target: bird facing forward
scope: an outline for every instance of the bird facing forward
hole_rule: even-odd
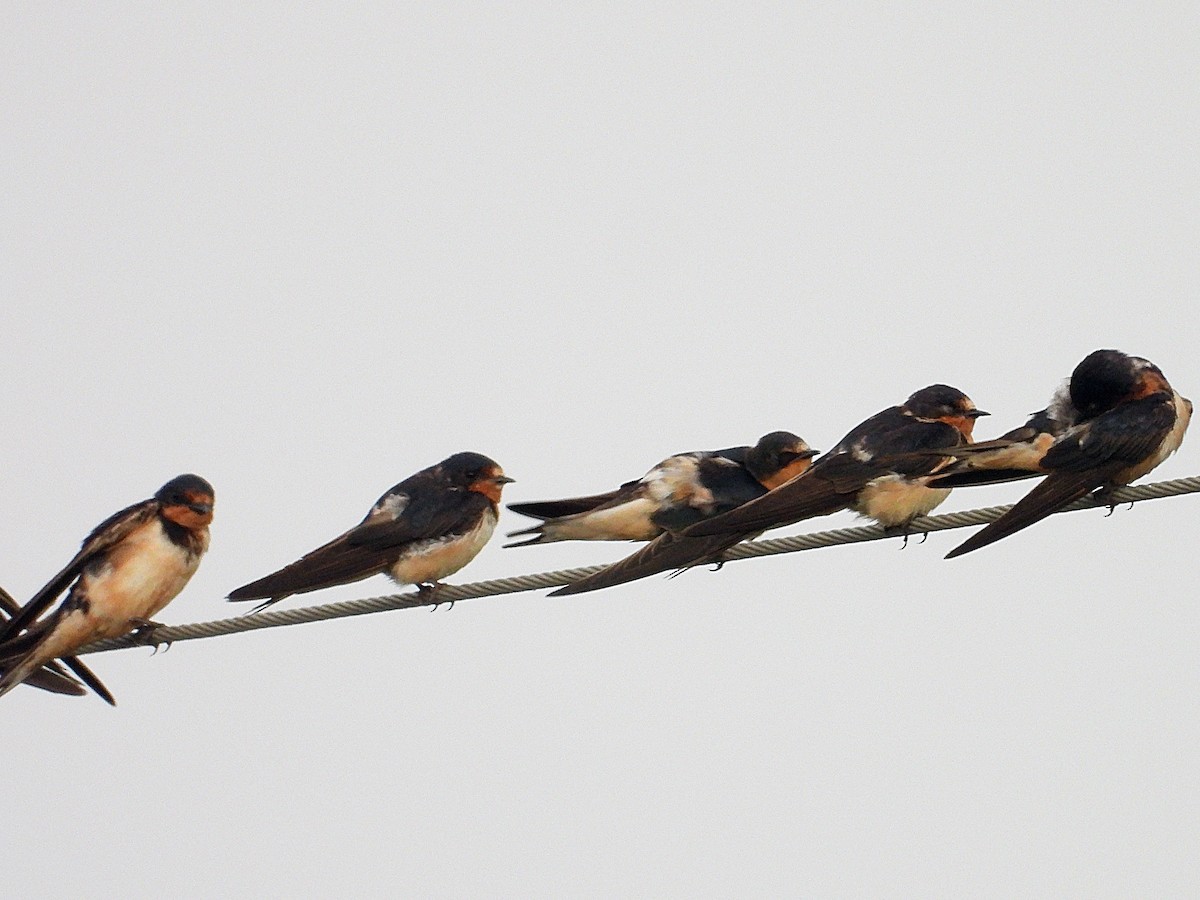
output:
[[[99,525],[84,541],[77,555],[0,629],[0,697],[8,691],[60,658],[111,704],[115,702],[99,681],[89,681],[87,668],[71,666],[74,652],[93,641],[125,635],[139,628],[154,628],[153,618],[188,584],[209,544],[209,525],[213,516],[214,492],[208,481],[190,473],[170,480],[151,498],[121,510]],[[55,611],[44,618],[39,618],[68,586],[67,596]]]

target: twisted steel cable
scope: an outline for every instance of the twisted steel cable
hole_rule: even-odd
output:
[[[135,634],[97,642],[81,650],[81,654],[207,638],[250,631],[450,602],[559,587],[601,570],[604,564],[456,585],[445,585],[434,591],[414,591],[285,610],[273,610],[212,621],[161,627],[146,634]],[[743,542],[726,553],[730,561],[879,540],[897,536],[877,524],[810,533],[782,538]],[[1200,476],[1183,478],[1118,489],[1103,502],[1088,496],[1058,511],[1065,512],[1183,495],[1200,491]],[[918,518],[910,525],[909,534],[921,534],[987,524],[999,518],[1013,506],[1009,504]]]

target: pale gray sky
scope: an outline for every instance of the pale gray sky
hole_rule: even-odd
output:
[[[222,597],[348,527],[391,484],[461,448],[491,454],[517,479],[508,499],[536,499],[611,488],[673,451],[745,443],[783,428],[827,448],[859,420],[934,380],[955,384],[996,415],[979,426],[983,438],[1023,420],[1089,350],[1109,345],[1154,359],[1184,394],[1200,395],[1197,322],[1199,9],[1179,2],[1103,12],[1084,4],[701,4],[171,5],[23,3],[0,9],[0,262],[4,431],[0,584],[25,598],[57,571],[96,522],[186,470],[211,479],[219,497],[211,554],[163,620],[180,623],[238,613]],[[18,690],[0,702],[9,783],[4,886],[16,896],[994,896],[1187,896],[1200,889],[1200,784],[1193,498],[1060,517],[960,561],[941,560],[963,533],[760,560],[558,601],[531,594],[199,642],[92,657],[121,706]],[[628,547],[578,544],[503,551],[496,540],[456,581],[615,560]],[[288,601],[289,606],[389,592],[382,579]],[[1023,486],[956,494],[947,510],[1013,500]],[[1200,473],[1194,442],[1152,477]]]

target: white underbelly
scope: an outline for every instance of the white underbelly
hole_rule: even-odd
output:
[[[64,655],[90,642],[126,634],[136,627],[136,620],[151,620],[182,590],[196,570],[201,558],[199,554],[191,554],[168,539],[157,520],[153,520],[129,536],[112,550],[104,564],[85,569],[72,593],[74,599],[72,611],[64,615],[44,642],[39,655],[48,659]]]
[[[871,518],[887,528],[905,525],[917,517],[929,514],[949,496],[951,490],[929,488],[918,482],[914,482],[898,475],[889,475],[874,480],[859,491],[853,509],[861,515]]]
[[[547,521],[543,526],[542,532],[547,540],[651,540],[662,531],[649,519],[658,506],[647,498],[638,498],[615,506]]]
[[[497,521],[496,513],[489,508],[484,513],[478,526],[464,534],[448,538],[425,541],[407,548],[402,556],[389,570],[389,575],[399,584],[425,584],[439,581],[457,572],[475,558],[491,537]]]

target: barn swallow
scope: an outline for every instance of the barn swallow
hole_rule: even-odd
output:
[[[1001,517],[952,550],[946,558],[954,558],[994,542],[1031,525],[1092,492],[1101,498],[1116,488],[1128,484],[1152,471],[1180,446],[1192,416],[1192,403],[1174,391],[1159,368],[1144,358],[1129,356],[1117,350],[1096,350],[1077,365],[1069,381],[1069,396],[1078,418],[1044,450],[1036,465],[1047,477]]]
[[[172,479],[149,499],[125,508],[104,521],[85,539],[77,555],[15,614],[0,633],[0,665],[6,670],[0,678],[0,697],[59,657],[111,705],[116,702],[99,681],[73,657],[73,652],[94,641],[125,635],[137,629],[154,627],[152,620],[187,584],[209,545],[209,526],[213,513],[214,491],[206,480],[191,474]],[[68,594],[56,610],[44,618],[39,618],[64,590]]]
[[[478,453],[462,452],[420,471],[391,488],[374,505],[358,525],[278,571],[231,591],[230,601],[266,600],[250,612],[257,612],[289,596],[361,580],[384,572],[400,585],[415,584],[428,591],[469,563],[490,539],[496,524],[502,487],[512,481],[493,460]]]
[[[567,540],[651,540],[667,530],[679,530],[707,516],[720,514],[761,495],[805,470],[817,452],[791,432],[779,431],[766,434],[752,447],[744,446],[715,451],[697,451],[673,455],[659,463],[639,480],[631,481],[608,493],[560,500],[509,504],[509,510],[545,520],[533,527],[510,533],[510,537],[533,535],[530,539],[505,545],[511,547]]]
[[[964,393],[946,385],[932,385],[916,392],[901,405],[888,408],[855,427],[833,449],[816,460],[807,470],[762,496],[731,511],[701,521],[677,533],[667,532],[624,560],[554,592],[552,596],[578,593],[618,584],[656,573],[719,560],[726,549],[762,531],[849,508],[892,529],[903,530],[918,516],[927,514],[947,497],[950,489],[926,487],[925,477],[951,463],[953,456],[929,455],[925,451],[957,447],[970,443],[976,418],[986,415]]]

